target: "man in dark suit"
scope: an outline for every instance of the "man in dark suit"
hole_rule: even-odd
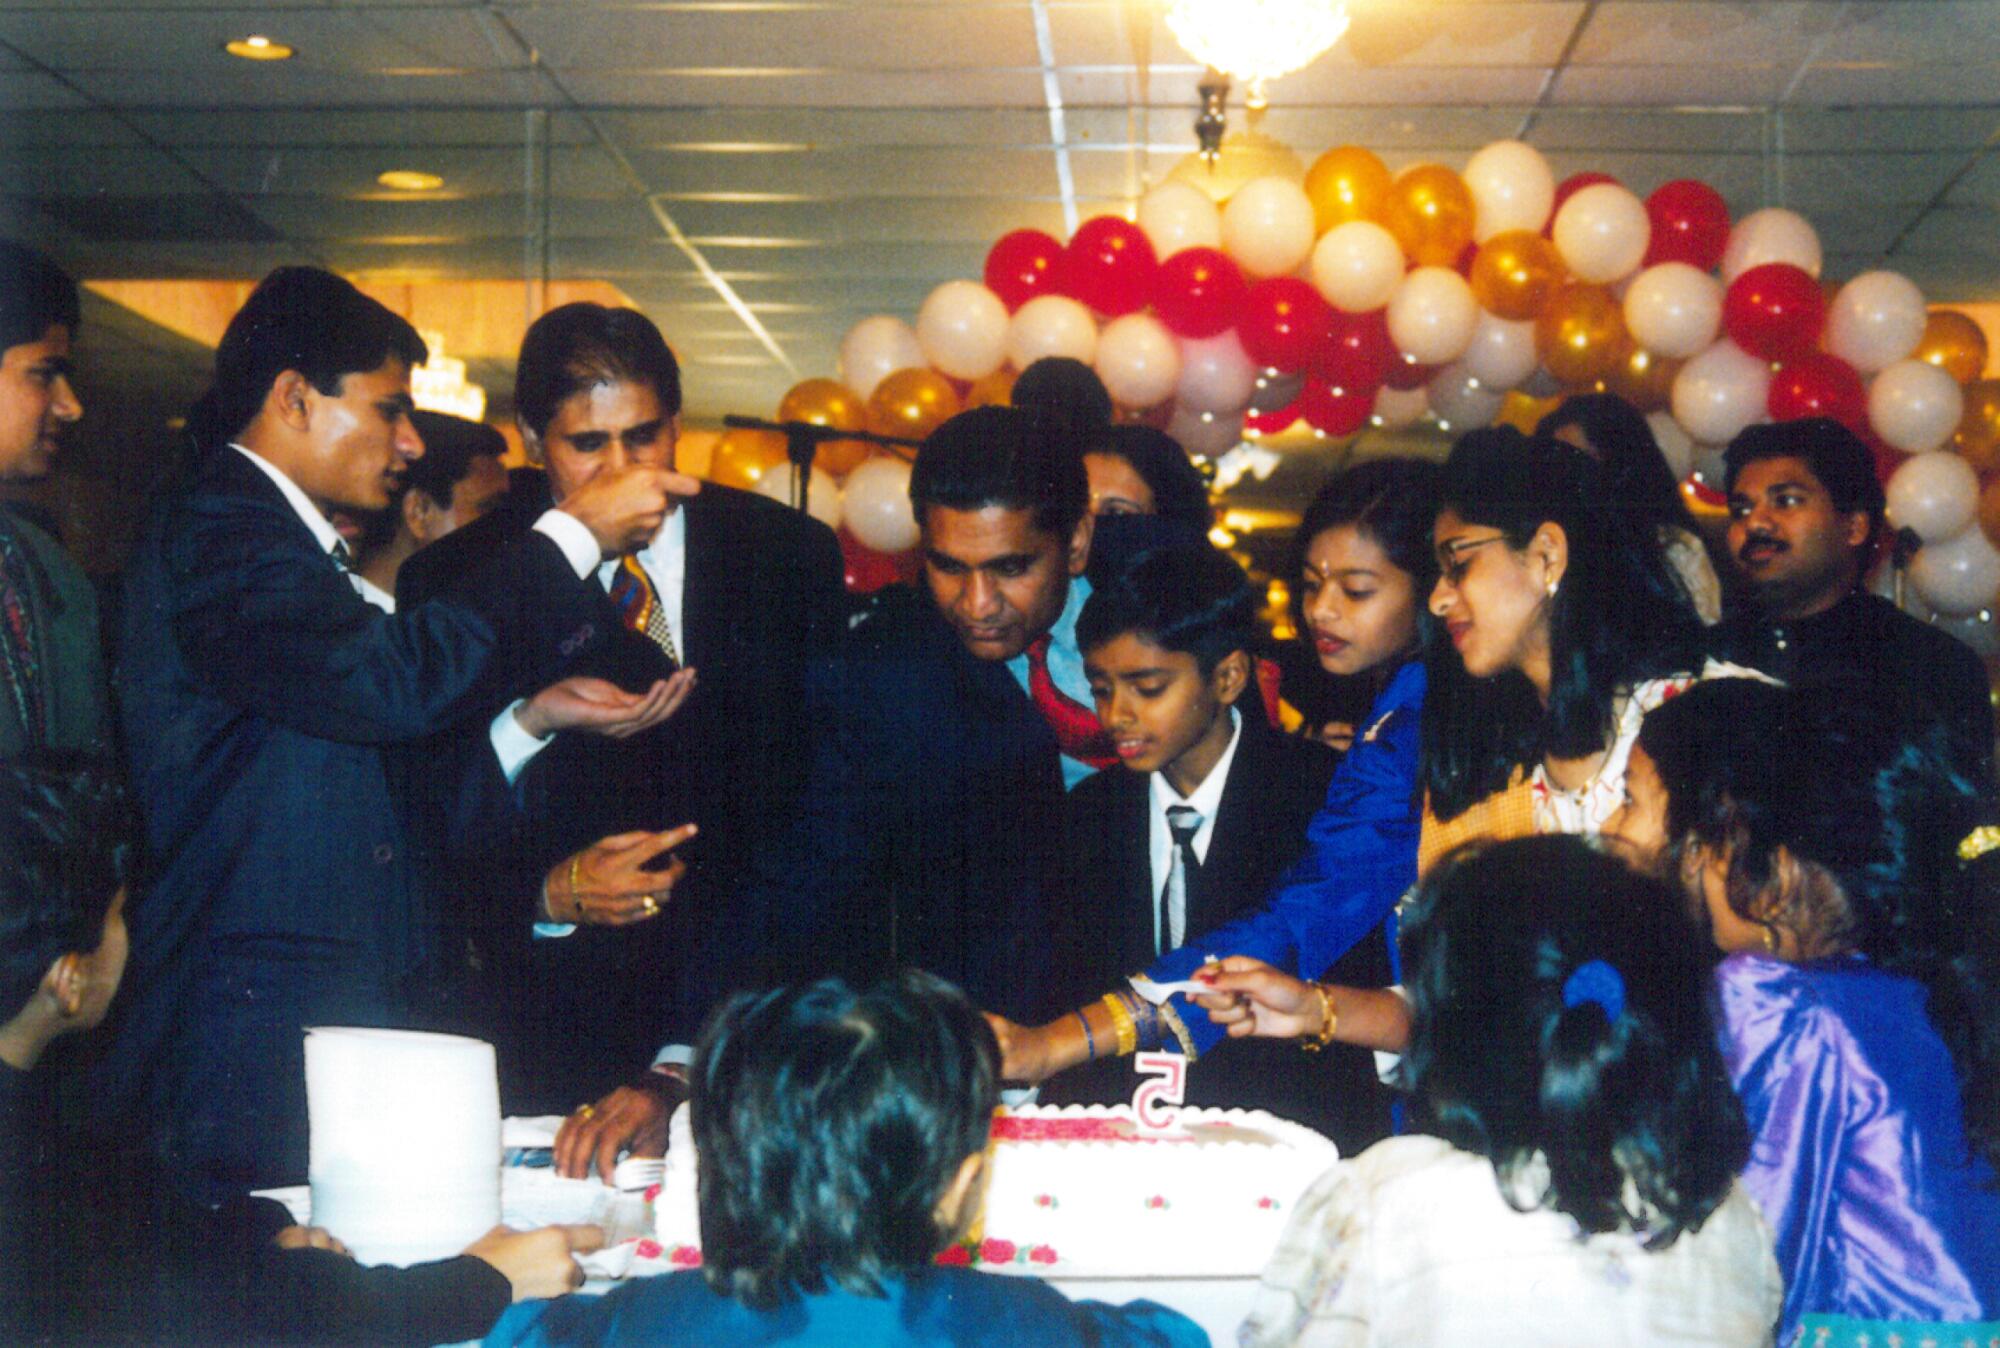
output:
[[[410,421],[409,373],[426,349],[408,324],[334,275],[310,268],[284,268],[267,277],[232,321],[216,351],[214,385],[196,411],[205,456],[188,488],[164,506],[131,566],[121,688],[131,776],[145,824],[145,877],[131,904],[131,996],[107,1065],[111,1096],[160,1129],[169,1160],[207,1195],[302,1179],[307,1152],[301,1028],[314,1024],[404,1025],[419,1016],[429,991],[434,923],[418,890],[383,748],[436,732],[504,691],[538,689],[565,644],[593,620],[586,577],[607,553],[658,527],[672,492],[693,493],[700,484],[651,467],[606,475],[547,516],[460,598],[386,614],[360,596],[328,511],[382,509],[423,446]],[[607,730],[656,714],[664,689],[598,706]],[[568,722],[576,698],[530,699],[529,720]]]
[[[636,691],[669,677],[687,699],[669,722],[624,740],[570,734],[542,740],[520,734],[509,707],[476,730],[513,784],[516,807],[505,847],[487,835],[443,869],[479,906],[465,915],[489,987],[509,1109],[534,1113],[566,1110],[646,1066],[666,1039],[691,1040],[711,1002],[747,976],[737,961],[757,955],[729,940],[733,897],[745,855],[789,817],[806,765],[805,667],[839,628],[847,612],[837,542],[826,526],[766,498],[713,484],[670,514],[656,535],[602,565],[590,589],[588,633],[567,652],[560,671]],[[454,591],[527,531],[542,512],[625,463],[672,466],[682,401],[678,366],[657,328],[638,311],[577,302],[544,314],[526,334],[517,368],[516,405],[524,444],[546,472],[519,475],[501,509],[412,556],[398,578],[400,603]],[[572,890],[588,895],[601,868],[630,850],[619,835],[686,822],[700,833],[681,853],[690,869],[669,910],[632,924],[575,918]]]

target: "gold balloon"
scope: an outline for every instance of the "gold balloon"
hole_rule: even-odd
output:
[[[1314,208],[1317,233],[1322,233],[1351,220],[1377,220],[1394,181],[1388,169],[1375,154],[1359,146],[1344,145],[1327,151],[1316,160],[1305,176],[1304,189]]]
[[[1458,174],[1439,164],[1418,164],[1401,172],[1393,181],[1382,208],[1381,222],[1394,236],[1413,265],[1453,266],[1472,238],[1476,211],[1471,194]]]
[[[1559,406],[1562,400],[1560,396],[1537,398],[1517,390],[1511,390],[1506,394],[1500,411],[1495,418],[1495,424],[1511,426],[1531,436],[1540,421]]]
[[[866,405],[847,387],[832,379],[816,378],[806,380],[793,387],[780,402],[777,418],[781,422],[798,421],[845,431],[867,430],[868,414]],[[834,440],[819,444],[814,465],[836,477],[843,476],[870,456],[873,447],[864,441]]]
[[[1991,541],[2000,547],[2000,476],[1985,483],[1980,493],[1977,506],[1977,516],[1980,527]]]
[[[1954,447],[1977,471],[1983,473],[2000,468],[2000,379],[1980,379],[1964,388],[1962,419],[1954,436]]]
[[[1003,366],[971,384],[963,399],[963,410],[986,406],[1010,406],[1012,391],[1019,373],[1009,366]]]
[[[869,399],[869,427],[875,434],[921,439],[961,409],[957,392],[946,377],[929,368],[917,367],[894,372],[883,379]]]
[[[1629,342],[1620,305],[1603,286],[1571,283],[1554,292],[1537,319],[1536,343],[1543,364],[1558,381],[1567,385],[1591,385],[1608,378],[1626,354]]]
[[[776,432],[742,429],[729,429],[719,438],[713,447],[708,474],[709,480],[727,486],[754,489],[767,472],[786,461],[787,443],[785,436]]]
[[[1915,358],[1939,366],[1961,384],[1969,384],[1983,375],[1989,356],[1988,339],[1976,321],[1962,312],[1937,308],[1929,313],[1923,338],[1913,354]]]
[[[1537,317],[1551,294],[1562,284],[1565,272],[1553,244],[1536,232],[1523,230],[1498,233],[1479,247],[1470,273],[1470,285],[1482,308],[1505,320],[1523,321]]]
[[[1605,390],[1622,398],[1644,413],[1664,410],[1670,405],[1673,382],[1684,361],[1660,357],[1628,343],[1619,361],[1602,380]]]

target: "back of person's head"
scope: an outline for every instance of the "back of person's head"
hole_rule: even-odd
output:
[[[1582,436],[1585,450],[1600,460],[1610,501],[1625,511],[1632,520],[1659,526],[1691,527],[1691,519],[1672,473],[1643,414],[1629,402],[1611,393],[1573,394],[1536,424],[1535,436],[1561,438],[1558,433],[1571,428]]]
[[[1088,364],[1070,357],[1050,356],[1033,361],[1018,375],[1010,394],[1011,406],[1036,412],[1064,426],[1069,434],[1087,439],[1112,423],[1114,411],[1112,400],[1100,378]]]
[[[960,992],[932,975],[912,970],[861,992],[838,980],[735,997],[713,1017],[697,1048],[693,1071],[692,1126],[700,1160],[698,1185],[705,1279],[718,1291],[759,1309],[832,1287],[859,1294],[879,1294],[886,1280],[924,1269],[956,1233],[940,1228],[937,1209],[964,1162],[984,1150],[997,1097],[998,1050],[990,1028]]]
[[[634,309],[609,307],[589,302],[576,302],[555,308],[536,319],[523,338],[516,369],[515,404],[519,420],[536,437],[543,436],[561,405],[574,395],[596,386],[630,382],[652,387],[666,416],[677,416],[683,406],[679,366],[659,330],[647,316]]]
[[[1778,458],[1801,459],[1827,492],[1835,510],[1843,514],[1866,513],[1871,523],[1871,539],[1882,530],[1885,514],[1885,493],[1867,445],[1848,428],[1831,418],[1810,418],[1752,425],[1737,435],[1725,449],[1725,491],[1734,491],[1739,474],[1749,463]]]
[[[485,456],[501,461],[507,453],[507,442],[499,430],[483,423],[442,413],[418,409],[410,417],[425,445],[425,455],[410,463],[405,476],[408,489],[422,490],[439,509],[451,508],[455,486],[470,474],[475,457]]]
[[[111,899],[124,877],[128,833],[123,792],[106,764],[71,754],[35,753],[0,765],[0,1023],[10,1018],[26,1004],[55,960],[66,954],[94,950],[98,944]]]
[[[918,524],[923,525],[930,507],[972,512],[991,507],[1031,511],[1034,528],[1066,543],[1088,509],[1088,483],[1077,440],[1058,423],[1017,408],[987,406],[959,413],[931,432],[918,451],[911,473],[910,493]]]
[[[1326,483],[1306,508],[1293,541],[1292,574],[1302,574],[1312,542],[1325,531],[1347,525],[1373,541],[1395,567],[1410,576],[1420,610],[1419,629],[1427,633],[1436,625],[1428,610],[1428,600],[1439,573],[1431,535],[1438,510],[1442,472],[1437,463],[1412,458],[1388,457],[1364,462],[1342,470]]]
[[[71,276],[54,261],[38,251],[10,241],[0,240],[0,350],[40,341],[51,326],[65,326],[73,335],[80,322],[80,299],[77,284]]]
[[[1424,706],[1425,775],[1435,809],[1445,818],[1504,785],[1514,769],[1536,755],[1578,759],[1603,751],[1609,742],[1615,703],[1635,682],[1697,668],[1704,641],[1701,621],[1666,559],[1657,533],[1625,527],[1618,512],[1608,506],[1602,469],[1584,453],[1560,441],[1497,426],[1462,435],[1445,461],[1439,508],[1500,532],[1512,549],[1524,549],[1545,524],[1560,527],[1567,547],[1567,564],[1547,608],[1550,686],[1545,709],[1517,670],[1479,681],[1453,677],[1458,662],[1443,648],[1434,663],[1447,666],[1437,679],[1444,693]]]
[[[1471,847],[1449,856],[1425,879],[1401,939],[1413,1027],[1400,1073],[1429,1131],[1493,1163],[1504,1196],[1521,1211],[1544,1207],[1566,1213],[1586,1231],[1634,1230],[1656,1248],[1700,1225],[1723,1200],[1749,1153],[1747,1130],[1717,1046],[1708,1004],[1713,955],[1676,894],[1572,836],[1545,836]]]
[[[200,448],[211,448],[238,435],[257,417],[279,375],[296,371],[324,396],[338,396],[344,376],[376,370],[393,357],[412,367],[423,363],[429,352],[413,326],[341,277],[315,267],[287,266],[269,273],[231,320],[215,350],[213,383],[189,414],[189,435]]]
[[[1226,657],[1235,651],[1253,652],[1258,638],[1257,597],[1240,567],[1228,556],[1205,544],[1158,549],[1136,556],[1113,580],[1093,592],[1083,607],[1076,626],[1078,646],[1085,654],[1123,635],[1134,635],[1159,648],[1193,655],[1204,678]]]
[[[1205,480],[1180,444],[1162,431],[1133,423],[1108,426],[1087,443],[1084,453],[1114,456],[1128,464],[1153,494],[1156,514],[1197,534],[1205,536],[1214,521]]]
[[[1667,832],[1682,847],[1699,846],[1728,859],[1726,895],[1731,910],[1747,921],[1791,930],[1804,951],[1857,951],[1880,968],[1916,979],[1927,987],[1929,1015],[1959,1070],[1968,1131],[1988,1158],[2000,1164],[2000,875],[1985,856],[1961,857],[1961,843],[1994,818],[1993,805],[1949,767],[1942,730],[1916,734],[1856,711],[1836,689],[1783,690],[1744,680],[1715,680],[1696,686],[1647,715],[1639,736],[1668,794]]]

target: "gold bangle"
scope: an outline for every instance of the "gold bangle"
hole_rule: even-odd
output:
[[[1136,1052],[1138,1039],[1136,1020],[1117,993],[1105,995],[1102,1001],[1112,1019],[1116,1034],[1118,1056],[1128,1056]]]
[[[1307,1053],[1318,1053],[1334,1040],[1339,1021],[1327,984],[1320,982],[1312,984],[1320,999],[1322,1010],[1322,1022],[1316,1034],[1301,1041],[1301,1048]]]
[[[571,858],[568,869],[567,882],[568,896],[573,908],[572,923],[580,923],[583,917],[583,909],[577,890],[577,886],[581,865],[581,852]]]

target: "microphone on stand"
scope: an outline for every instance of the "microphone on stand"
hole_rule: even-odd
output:
[[[794,505],[801,512],[808,511],[811,471],[820,444],[834,440],[856,440],[894,451],[919,448],[921,441],[903,437],[884,436],[865,431],[846,430],[800,421],[777,422],[728,413],[722,423],[729,428],[758,430],[778,433],[786,436],[788,460],[795,466]],[[910,454],[898,454],[908,460]]]

